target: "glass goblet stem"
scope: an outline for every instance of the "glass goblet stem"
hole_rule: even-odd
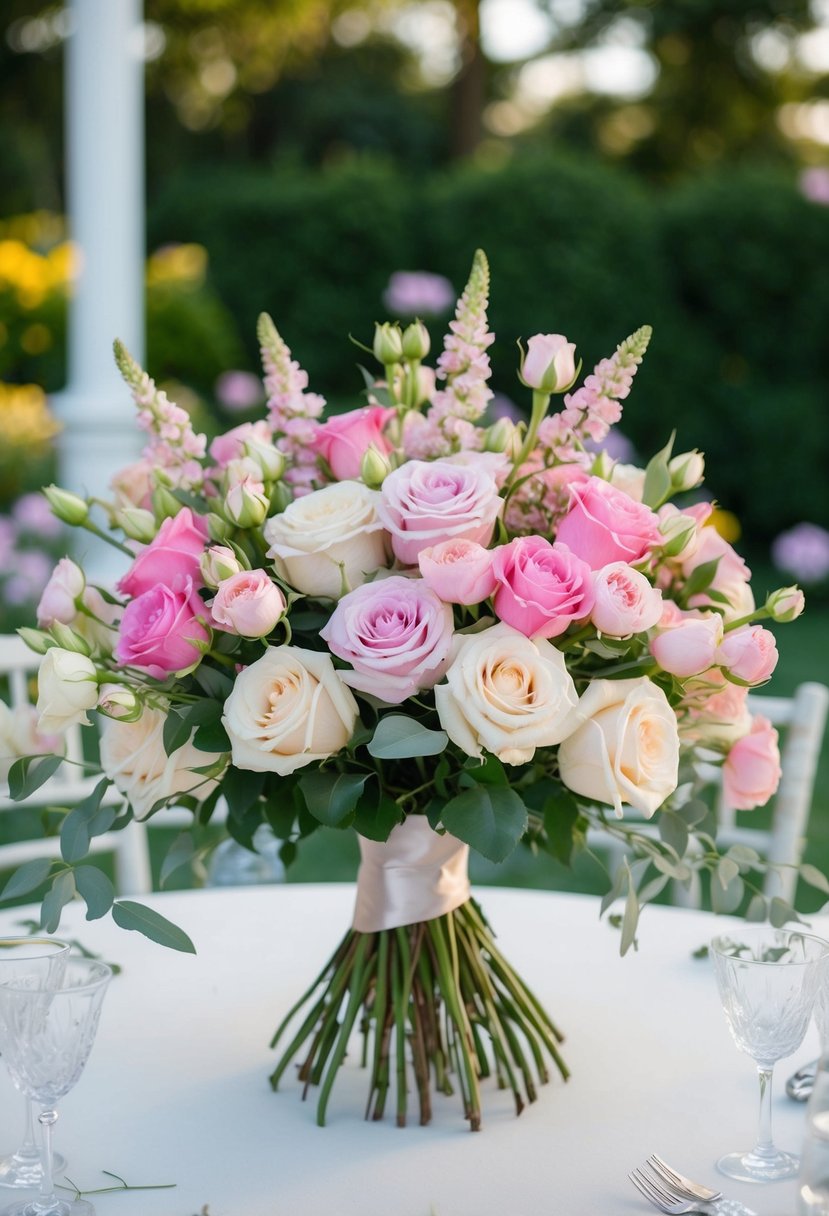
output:
[[[756,1157],[769,1159],[774,1157],[777,1152],[773,1142],[772,1131],[772,1096],[773,1066],[767,1067],[757,1064],[760,1093],[760,1101],[757,1138],[753,1153]]]
[[[55,1210],[59,1210],[59,1201],[54,1189],[52,1162],[52,1131],[58,1117],[56,1109],[43,1109],[38,1116],[42,1134],[41,1155],[41,1166],[40,1201],[38,1206],[45,1214]]]

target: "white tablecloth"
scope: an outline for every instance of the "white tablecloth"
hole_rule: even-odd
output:
[[[755,1068],[732,1044],[718,1000],[710,962],[692,959],[692,952],[728,922],[700,913],[651,907],[642,915],[639,952],[618,957],[618,931],[598,919],[598,900],[579,896],[487,889],[477,893],[504,950],[568,1036],[564,1049],[573,1077],[541,1088],[539,1100],[516,1120],[509,1095],[484,1082],[484,1130],[470,1134],[455,1098],[436,1097],[433,1124],[399,1129],[391,1121],[365,1124],[366,1074],[350,1059],[335,1085],[326,1129],[315,1125],[315,1103],[301,1101],[299,1084],[289,1074],[275,1095],[267,1082],[274,1058],[267,1045],[277,1022],[319,970],[349,921],[354,889],[343,885],[291,885],[160,895],[146,899],[190,933],[198,948],[196,957],[174,953],[103,921],[85,923],[80,906],[68,910],[60,931],[124,966],[107,994],[97,1041],[83,1077],[62,1104],[55,1145],[69,1158],[68,1175],[84,1189],[108,1184],[99,1171],[110,1169],[132,1183],[176,1182],[176,1190],[95,1196],[98,1216],[357,1216],[623,1216],[650,1211],[624,1176],[654,1150],[692,1176],[722,1187],[764,1216],[794,1216],[794,1182],[755,1186],[720,1179],[712,1163],[722,1152],[750,1147],[756,1126],[757,1086]],[[783,1081],[792,1068],[817,1054],[813,1030],[796,1056],[778,1066],[774,1101],[775,1137],[782,1148],[799,1149],[805,1110],[783,1097]],[[21,1130],[21,1102],[4,1073],[0,1078],[0,1149],[11,1149]],[[26,910],[0,914],[0,930],[8,933]]]

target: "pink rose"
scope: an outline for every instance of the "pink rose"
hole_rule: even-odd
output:
[[[117,585],[120,592],[131,597],[136,597],[153,588],[160,583],[171,585],[176,576],[190,577],[196,585],[201,585],[200,560],[207,538],[207,525],[200,517],[195,515],[185,506],[176,516],[164,520],[155,539],[139,552],[130,568]]]
[[[728,681],[716,668],[705,674],[698,687],[686,687],[685,705],[686,713],[680,717],[680,729],[683,739],[690,743],[702,743],[707,746],[730,746],[750,731],[752,719],[747,706],[748,688]]]
[[[332,417],[316,429],[312,447],[328,465],[336,480],[358,479],[361,474],[362,459],[369,447],[374,447],[382,456],[392,451],[392,446],[383,434],[383,428],[389,419],[395,415],[395,410],[378,406],[368,406]]]
[[[556,539],[565,544],[595,570],[616,561],[633,563],[639,560],[661,541],[656,514],[643,504],[636,502],[620,489],[597,477],[591,477],[586,484],[574,483],[571,487],[571,509],[558,525]]]
[[[399,704],[418,690],[431,687],[443,676],[453,638],[453,610],[420,580],[392,576],[356,588],[341,599],[321,634],[334,654],[350,663],[354,671],[339,671],[340,679],[352,688],[369,693],[390,704]]]
[[[147,460],[142,459],[119,470],[110,480],[110,485],[115,494],[116,504],[120,507],[138,507],[150,510],[153,485],[152,475],[154,466]]]
[[[219,627],[244,637],[253,638],[264,637],[273,630],[286,611],[286,602],[282,593],[263,569],[242,570],[223,580],[218,584],[217,593],[210,605],[213,619]]]
[[[85,589],[85,577],[82,570],[69,557],[63,557],[56,565],[42,593],[36,612],[38,626],[43,629],[48,628],[57,621],[69,625],[74,621],[78,611],[77,604]]]
[[[199,643],[208,643],[209,633],[203,623],[207,615],[205,605],[195,590],[192,577],[179,575],[174,578],[170,587],[161,583],[139,595],[126,606],[121,622],[119,639],[115,651],[115,658],[122,664],[140,668],[156,679],[164,679],[170,672],[182,672],[196,665],[200,658]]]
[[[552,544],[540,536],[518,537],[493,552],[493,572],[498,583],[493,602],[496,615],[526,636],[550,638],[561,635],[574,620],[586,619],[593,607],[594,593],[590,567],[561,543]]]
[[[576,377],[575,358],[575,344],[569,342],[562,334],[536,334],[528,340],[526,353],[521,362],[520,379],[529,387],[546,393],[561,392],[570,387]]]
[[[687,678],[705,672],[714,665],[719,645],[723,635],[722,619],[718,614],[702,615],[690,614],[680,614],[679,620],[665,629],[665,618],[660,623],[664,627],[650,640],[649,650],[663,670],[680,678]]]
[[[220,468],[224,468],[232,461],[245,456],[245,443],[249,440],[257,440],[270,446],[272,442],[272,431],[266,420],[259,420],[255,422],[247,422],[231,429],[213,439],[209,450],[211,458]]]
[[[393,553],[404,566],[415,565],[421,550],[448,539],[469,539],[486,546],[491,539],[502,505],[495,478],[483,462],[460,464],[444,461],[428,462],[412,460],[385,477],[378,502],[377,513],[385,529],[390,533]]]
[[[767,719],[761,715],[756,715],[753,719],[750,732],[734,743],[723,765],[723,790],[726,804],[735,810],[748,810],[764,805],[777,790],[781,775],[780,755],[778,745],[778,733]]]
[[[645,576],[625,563],[618,562],[607,565],[593,574],[593,587],[595,599],[590,619],[599,632],[614,637],[625,637],[648,630],[658,623],[662,614],[662,592],[651,585]]]
[[[681,571],[685,581],[699,566],[714,561],[718,562],[710,587],[689,599],[689,608],[719,606],[727,622],[749,614],[754,610],[754,600],[749,583],[751,572],[744,561],[728,542],[723,539],[711,525],[700,527],[697,541],[690,554],[682,556]],[[725,596],[728,602],[724,604],[710,597],[712,591]],[[688,513],[693,515],[693,510],[689,508]]]
[[[727,670],[730,676],[742,681],[749,685],[757,685],[769,679],[779,661],[774,634],[761,626],[755,625],[736,629],[726,634],[718,650],[717,659],[718,664]]]
[[[476,542],[464,539],[445,541],[421,551],[418,556],[420,571],[425,583],[445,603],[472,605],[487,599],[495,591],[496,581],[492,568],[493,553]]]

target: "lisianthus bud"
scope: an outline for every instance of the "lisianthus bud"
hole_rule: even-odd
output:
[[[805,607],[805,597],[803,591],[795,585],[781,588],[769,594],[765,603],[765,607],[771,619],[779,623],[787,623],[794,620],[801,615]]]
[[[222,517],[210,511],[206,517],[209,538],[213,541],[221,542],[228,538],[232,530],[228,522]]]
[[[85,639],[69,626],[59,621],[54,621],[50,628],[50,632],[61,649],[89,657],[91,653],[91,648]]]
[[[516,432],[515,422],[506,417],[501,417],[485,431],[484,451],[496,453],[505,452],[512,447]]]
[[[268,514],[269,500],[265,495],[263,483],[247,476],[229,488],[225,496],[224,508],[227,519],[238,527],[246,528],[257,527],[263,523]]]
[[[98,711],[107,717],[120,721],[135,722],[142,715],[143,709],[142,703],[133,690],[125,686],[116,684],[105,684],[100,686],[97,707]]]
[[[693,517],[679,513],[666,516],[660,519],[659,531],[663,538],[662,550],[665,556],[673,558],[678,556],[685,551],[697,533],[697,523]]]
[[[526,353],[522,352],[519,379],[528,387],[544,393],[564,392],[570,387],[576,378],[575,356],[575,344],[568,342],[564,335],[552,334],[536,334],[528,340]]]
[[[363,455],[360,465],[360,476],[365,485],[372,489],[378,489],[382,484],[385,478],[391,471],[391,464],[387,456],[380,452],[372,443]]]
[[[696,450],[675,455],[668,463],[668,468],[671,478],[671,488],[673,493],[680,493],[693,489],[703,481],[705,464],[703,455]]]
[[[152,492],[151,497],[153,513],[156,520],[160,523],[167,518],[174,518],[181,509],[181,504],[165,485],[157,484]]]
[[[154,539],[158,530],[154,514],[150,511],[137,507],[128,507],[117,512],[115,518],[116,523],[128,538],[143,543],[148,543]]]
[[[373,345],[373,352],[376,358],[385,366],[399,362],[403,356],[402,337],[399,326],[389,322],[375,324],[375,333]]]
[[[53,514],[62,521],[72,526],[82,525],[88,517],[89,511],[89,505],[85,500],[53,484],[44,488],[43,492],[49,503]]]
[[[45,654],[48,649],[56,644],[54,640],[49,634],[42,631],[27,627],[19,627],[17,632],[29,649],[36,653],[41,655]]]
[[[256,464],[261,471],[262,478],[267,481],[277,481],[282,475],[285,468],[285,457],[273,443],[264,442],[253,436],[244,442],[243,449],[246,456]]]
[[[406,359],[419,361],[426,357],[430,348],[430,335],[425,325],[420,320],[415,320],[407,326],[402,335],[402,354]]]
[[[206,585],[215,589],[220,583],[238,573],[245,568],[233,550],[226,546],[218,545],[212,545],[201,555],[200,566],[202,576]]]

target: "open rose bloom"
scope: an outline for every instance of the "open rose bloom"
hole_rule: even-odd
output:
[[[713,767],[721,770],[731,806],[748,810],[773,796],[780,774],[776,735],[745,699],[771,677],[778,657],[773,634],[762,622],[794,620],[804,605],[796,586],[755,598],[747,563],[715,529],[710,505],[696,489],[705,467],[700,453],[673,454],[666,420],[661,451],[644,467],[614,462],[606,441],[626,402],[650,339],[650,326],[637,330],[582,378],[575,337],[549,331],[567,323],[553,312],[536,335],[504,334],[506,344],[524,339],[518,364],[524,422],[488,423],[491,398],[488,262],[480,251],[435,358],[424,325],[385,323],[361,339],[377,360],[359,406],[330,413],[270,318],[262,316],[263,415],[208,441],[118,344],[117,363],[134,396],[145,445],[139,463],[114,475],[112,503],[89,502],[52,487],[49,500],[62,520],[109,533],[125,559],[115,588],[93,587],[81,565],[63,558],[45,591],[28,642],[42,653],[40,734],[103,721],[102,777],[124,794],[127,822],[183,803],[193,810],[199,832],[223,797],[231,833],[245,844],[263,822],[282,840],[286,863],[313,829],[354,829],[374,846],[417,838],[417,851],[454,841],[500,863],[521,841],[566,860],[582,846],[588,827],[606,833],[640,860],[610,876],[616,896],[628,896],[624,943],[632,941],[638,908],[671,879],[690,885],[700,870],[711,870],[714,905],[738,907],[749,872],[766,864],[738,854],[722,869],[698,806]],[[380,919],[359,932],[381,932],[410,922]]]

